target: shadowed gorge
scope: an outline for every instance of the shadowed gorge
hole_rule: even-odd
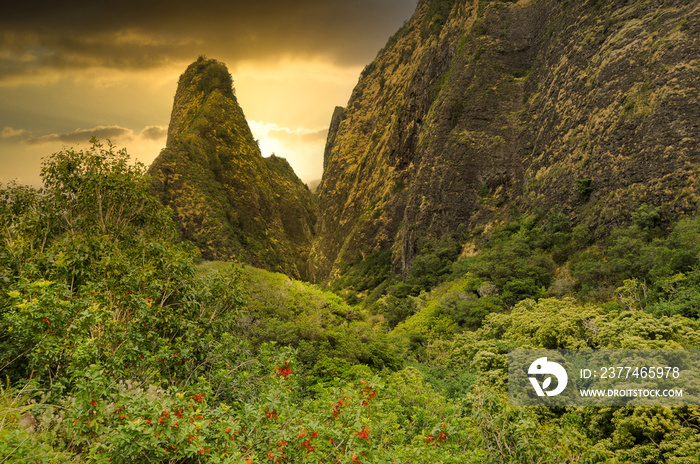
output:
[[[173,106],[166,147],[150,167],[153,190],[163,203],[172,208],[183,237],[193,242],[200,250],[205,259],[238,259],[266,269],[281,271],[295,277],[305,278],[308,253],[315,228],[316,212],[315,199],[308,189],[296,176],[286,160],[275,156],[263,158],[233,91],[232,79],[225,65],[214,60],[201,58],[187,69],[180,79]]]

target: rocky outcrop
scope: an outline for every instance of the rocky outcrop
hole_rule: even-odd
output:
[[[201,58],[188,67],[180,79],[173,106],[166,147],[150,167],[153,190],[165,204],[172,208],[183,236],[195,244],[206,259],[236,259],[271,270],[284,272],[293,277],[306,278],[308,256],[316,219],[315,197],[296,176],[285,159],[277,157],[263,158],[235,96],[230,75],[224,64],[216,61]]]
[[[421,0],[414,15],[363,72],[345,110],[335,112],[326,150],[320,195],[317,237],[310,257],[313,279],[332,279],[369,256],[391,249],[393,270],[406,273],[414,257],[429,241],[459,236],[462,231],[517,211],[562,207],[576,222],[587,224],[598,235],[625,221],[642,202],[659,206],[667,218],[695,211],[699,193],[700,125],[700,5],[697,1],[649,2],[522,0],[517,2],[476,0]]]

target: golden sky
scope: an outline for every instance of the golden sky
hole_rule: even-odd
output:
[[[87,147],[91,136],[108,139],[140,161],[149,164],[163,147],[178,77],[200,54],[226,63],[233,77],[237,96],[265,157],[273,153],[287,158],[301,179],[308,182],[321,178],[322,153],[333,107],[345,105],[363,67],[371,61],[387,40],[412,13],[418,0],[348,0],[168,1],[152,0],[105,2],[79,0],[64,2],[17,2],[4,6],[0,19],[0,184],[15,179],[22,183],[38,185],[41,158],[67,147]]]

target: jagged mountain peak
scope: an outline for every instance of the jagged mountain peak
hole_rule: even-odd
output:
[[[201,56],[196,61],[189,65],[180,78],[175,96],[168,133],[168,139],[166,144],[176,135],[186,130],[198,111],[206,100],[216,92],[224,99],[237,103],[232,77],[224,63]]]
[[[315,226],[316,216],[315,198],[295,174],[285,159],[280,157],[263,158],[235,95],[230,74],[224,63],[201,57],[190,65],[180,79],[174,102],[166,147],[150,167],[153,189],[163,202],[173,208],[183,236],[193,242],[207,259],[238,259],[267,269],[284,272],[294,277],[306,278],[308,254]]]

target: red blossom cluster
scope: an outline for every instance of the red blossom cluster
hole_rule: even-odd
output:
[[[316,449],[311,442],[311,439],[308,439],[306,440],[300,444],[300,448],[302,448],[302,447],[306,449],[308,454],[312,452]]]
[[[369,441],[369,437],[368,436],[371,432],[369,428],[367,426],[363,426],[360,432],[356,432],[354,435],[359,437],[359,439]]]
[[[159,417],[158,422],[161,425],[163,425],[165,421],[169,420],[169,411],[165,410],[164,410]]]
[[[309,438],[302,442],[299,447],[306,449],[308,454],[316,450],[315,446],[313,446],[312,441],[314,439],[318,439],[319,437],[318,433],[316,432],[307,433],[306,429],[302,429],[300,433],[296,437],[301,438],[308,436]]]
[[[286,362],[285,360],[281,366],[277,366],[275,369],[278,374],[286,379],[292,373],[291,369],[288,365],[287,361]]]
[[[341,397],[338,402],[333,404],[332,413],[332,415],[336,418],[340,415],[341,411],[341,409],[344,405],[347,398],[345,397]]]
[[[362,393],[361,391],[361,396],[367,398],[362,401],[362,406],[366,406],[368,405],[370,400],[372,400],[375,396],[377,392],[369,386],[364,386]]]
[[[431,444],[432,442],[432,446],[436,446],[438,443],[442,443],[447,439],[448,435],[448,433],[444,430],[440,430],[437,437],[436,437],[432,434],[430,434],[426,436],[426,440],[427,444]],[[442,429],[446,427],[446,424],[445,421],[442,425]]]
[[[277,451],[277,452],[270,451],[267,456],[267,459],[272,461],[273,463],[274,464],[281,463],[284,458],[285,460],[286,456],[282,451],[282,449],[280,446]]]

